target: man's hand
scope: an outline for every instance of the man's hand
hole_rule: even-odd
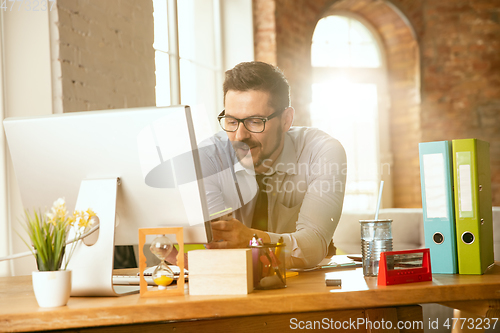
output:
[[[178,265],[177,258],[179,254],[178,251],[174,246],[169,254],[165,259],[168,263],[174,265]],[[188,258],[187,253],[184,253],[184,268],[187,269],[188,269]]]
[[[270,236],[265,232],[247,227],[238,220],[233,218],[229,220],[219,220],[211,223],[212,229],[213,241],[207,245],[207,248],[212,249],[237,248],[243,248],[248,247],[249,243],[255,233],[260,238],[262,238],[264,243],[270,243]]]

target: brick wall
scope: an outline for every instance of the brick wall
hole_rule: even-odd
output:
[[[275,14],[275,3],[267,0],[253,0],[252,4],[254,33],[254,45],[255,59],[258,60],[275,65],[277,64],[276,57],[276,37]]]
[[[62,103],[64,112],[135,107],[155,105],[155,71],[153,43],[153,10],[152,1],[113,0],[100,1],[78,0],[57,0],[59,39],[59,58],[62,77]]]
[[[275,33],[267,36],[276,40],[276,64],[286,72],[292,86],[292,100],[298,115],[295,124],[307,126],[309,114],[308,108],[311,98],[310,84],[311,80],[310,49],[312,33],[317,22],[328,10],[339,9],[354,12],[363,17],[375,27],[383,41],[387,57],[391,104],[390,115],[391,145],[394,161],[392,170],[394,201],[394,207],[421,207],[418,153],[418,142],[436,140],[448,140],[467,137],[477,137],[490,142],[494,205],[500,205],[500,7],[496,0],[448,0],[444,1],[422,0],[393,0],[389,2],[382,1],[352,0],[335,1],[329,0],[258,0],[261,8],[266,8],[266,4],[274,9]],[[256,59],[266,51],[258,48],[266,46],[256,44]]]
[[[306,0],[253,0],[254,20],[254,41],[255,59],[276,65],[284,72],[290,83],[292,104],[296,111],[294,125],[310,125],[309,107],[311,100],[311,65],[310,48],[312,36],[317,20],[318,14],[329,0],[310,1]]]
[[[422,60],[422,137],[423,141],[444,140],[463,138],[478,138],[488,141],[490,145],[493,200],[494,205],[500,205],[500,2],[489,0],[449,1],[426,1],[424,15],[424,29],[421,40]]]

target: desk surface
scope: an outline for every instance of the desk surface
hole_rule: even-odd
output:
[[[118,297],[71,297],[66,307],[46,309],[38,307],[33,292],[30,276],[0,278],[0,331],[19,331],[97,326],[180,320],[232,317],[262,314],[292,313],[313,311],[359,309],[427,303],[446,303],[451,305],[455,302],[477,300],[500,300],[500,264],[497,263],[483,275],[434,275],[432,281],[393,286],[381,287],[376,286],[376,278],[364,278],[361,268],[344,271],[334,271],[325,270],[301,273],[297,276],[287,279],[287,288],[275,290],[258,291],[242,296],[179,296],[155,298],[142,298],[137,294]],[[325,273],[333,274],[337,278],[342,279],[342,289],[324,286]]]

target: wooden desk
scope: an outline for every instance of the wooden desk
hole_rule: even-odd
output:
[[[0,278],[0,331],[33,331],[92,327],[99,331],[102,326],[142,324],[141,332],[158,331],[159,327],[164,331],[215,331],[254,331],[289,330],[295,317],[294,323],[326,319],[354,321],[361,317],[373,321],[382,319],[401,320],[422,320],[421,308],[413,305],[424,303],[442,303],[454,307],[461,304],[475,305],[482,309],[500,303],[500,267],[498,263],[482,276],[448,275],[434,275],[433,281],[386,287],[377,287],[375,278],[364,278],[361,269],[335,272],[336,278],[342,278],[342,289],[325,286],[324,277],[327,270],[303,273],[298,276],[287,279],[287,288],[277,290],[259,291],[243,296],[179,296],[164,298],[141,298],[138,294],[119,297],[71,297],[66,307],[48,309],[38,308],[29,276]],[[107,332],[112,331],[121,332],[139,330],[138,326],[102,327]],[[422,329],[410,330],[400,330],[400,332],[422,332]],[[352,332],[366,332],[365,326]]]

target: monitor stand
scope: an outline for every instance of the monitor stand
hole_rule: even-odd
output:
[[[96,213],[99,219],[99,236],[94,245],[86,245],[83,241],[79,240],[67,268],[72,271],[72,285],[71,296],[117,296],[139,292],[139,286],[113,286],[112,282],[114,251],[116,206],[117,194],[117,187],[120,183],[120,178],[111,178],[107,179],[101,179],[83,180],[80,187],[75,210],[81,210],[86,211],[89,207]],[[66,251],[70,250],[71,244],[67,246]],[[71,239],[73,235],[69,234]]]

